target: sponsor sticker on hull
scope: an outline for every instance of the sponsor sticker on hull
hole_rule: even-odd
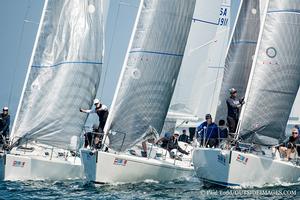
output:
[[[22,167],[22,169],[25,165],[25,162],[21,161],[18,161],[14,160],[12,166],[15,167]]]
[[[220,163],[224,165],[226,164],[226,156],[222,154],[219,154],[217,159],[219,163]]]
[[[112,163],[115,165],[117,165],[126,166],[127,162],[127,160],[123,159],[115,158],[114,162]]]
[[[246,165],[248,161],[248,158],[242,155],[238,154],[237,159],[236,157],[236,161],[241,162],[241,163]]]

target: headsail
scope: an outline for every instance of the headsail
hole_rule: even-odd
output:
[[[167,119],[179,117],[178,118],[189,116],[191,119],[194,115],[195,120],[199,117],[197,108],[200,100],[203,96],[199,89],[204,82],[203,80],[207,69],[208,62],[207,60],[209,48],[213,43],[220,43],[223,41],[216,41],[216,34],[221,4],[221,0],[211,0],[209,3],[205,0],[197,0],[194,12],[193,19],[181,67],[170,106]]]
[[[87,116],[79,112],[79,107],[91,107],[92,101],[96,94],[100,78],[101,72],[103,52],[103,31],[102,0],[67,0],[63,1],[47,0],[45,4],[27,75],[24,87],[13,128],[11,138],[14,141],[21,138],[20,144],[26,141],[34,140],[41,143],[66,149],[69,148],[70,141],[73,136],[80,136]]]
[[[222,82],[221,89],[219,96],[219,104],[217,110],[216,119],[226,119],[227,113],[226,99],[229,97],[229,88],[237,88],[239,96],[244,96],[245,94],[248,81],[254,56],[258,38],[260,26],[259,0],[242,0],[238,14],[239,13],[234,29],[229,48],[226,56],[224,73]]]
[[[195,4],[195,0],[143,0],[140,6],[134,32],[127,57],[125,61],[112,106],[111,112],[105,129],[118,133],[114,134],[110,134],[110,144],[113,149],[122,151],[130,147],[141,138],[146,133],[153,128],[160,133],[164,122],[176,82],[191,24]]]
[[[201,95],[194,109],[198,116],[204,118],[205,114],[211,113],[214,119],[215,115],[216,109],[218,103],[217,98],[219,95],[224,68],[225,59],[227,50],[229,45],[230,32],[231,22],[231,0],[222,0],[221,8],[220,9],[217,30],[214,40],[215,42],[210,45],[208,53],[208,59],[206,63],[206,68],[204,72],[202,72],[203,75],[201,84],[197,86],[197,85],[194,86],[194,90],[197,90],[197,94]]]
[[[300,52],[299,48],[300,44],[300,17],[299,13],[300,7],[299,1],[295,0],[270,0],[267,5],[265,16],[265,20],[263,28],[260,33],[260,37],[255,56],[255,60],[253,64],[253,68],[251,73],[247,90],[246,101],[243,111],[239,130],[240,136],[244,141],[267,145],[273,145],[278,143],[278,141],[284,137],[285,128],[300,84]]]

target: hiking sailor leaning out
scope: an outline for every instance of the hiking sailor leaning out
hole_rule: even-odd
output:
[[[230,96],[226,101],[227,106],[228,110],[227,121],[230,133],[235,133],[236,131],[237,126],[241,109],[242,105],[246,102],[244,102],[244,98],[239,99],[237,96],[237,90],[234,88],[232,88],[228,91],[230,92]]]
[[[300,153],[300,145],[299,147],[300,143],[299,130],[297,128],[293,128],[292,131],[292,135],[286,139],[283,143],[278,145],[278,149],[281,155],[284,156],[285,160],[287,160],[287,161],[291,159],[291,154],[294,153]]]
[[[10,115],[8,113],[8,107],[3,107],[3,111],[0,115],[0,137],[1,135],[0,141],[1,143],[5,143],[8,142],[9,138],[9,133],[10,119]]]
[[[190,153],[186,151],[181,148],[178,143],[179,134],[180,133],[176,131],[172,134],[168,134],[170,133],[165,134],[165,136],[161,138],[157,141],[156,140],[156,144],[160,144],[158,143],[162,142],[161,147],[169,151],[170,153],[173,149],[177,149],[180,153],[187,155]],[[175,156],[170,154],[172,158],[173,157],[174,158]]]
[[[101,103],[99,99],[95,99],[94,101],[95,109],[87,110],[80,108],[80,112],[89,113],[96,113],[98,115],[99,119],[99,123],[98,132],[103,132],[104,127],[109,113],[107,106]]]

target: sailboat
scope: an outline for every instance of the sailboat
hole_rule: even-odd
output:
[[[171,159],[167,151],[154,145],[151,146],[148,152],[148,157],[135,156],[129,153],[134,146],[146,139],[148,135],[161,132],[175,86],[191,25],[196,0],[166,0],[162,1],[156,0],[141,0],[133,31],[120,77],[112,104],[111,110],[105,128],[106,137],[110,139],[109,152],[89,149],[82,149],[81,154],[85,175],[88,181],[99,183],[132,182],[143,181],[147,179],[157,180],[161,181],[170,180],[190,175],[194,171],[190,161],[184,162],[185,158],[183,155],[182,160]]]
[[[206,182],[224,186],[237,186],[246,187],[253,186],[257,187],[264,186],[270,186],[285,183],[294,183],[299,181],[300,175],[300,167],[297,163],[297,153],[294,155],[295,159],[291,161],[284,161],[274,147],[284,138],[285,127],[289,117],[300,83],[300,62],[298,48],[300,44],[299,36],[300,32],[300,17],[298,12],[300,6],[298,1],[267,0],[266,4],[253,63],[249,78],[245,99],[246,102],[242,111],[237,133],[239,140],[237,146],[233,146],[229,149],[225,148],[207,149],[209,148],[200,148],[194,151],[193,162],[198,177]]]
[[[102,0],[66,0],[62,1],[46,0],[44,6],[26,78],[12,130],[11,137],[11,150],[4,156],[4,180],[52,179],[57,180],[77,178],[83,178],[83,171],[78,153],[79,145],[79,137],[82,133],[86,119],[86,115],[82,115],[79,111],[80,106],[92,107],[92,100],[96,94],[100,79],[103,53],[103,33]]]

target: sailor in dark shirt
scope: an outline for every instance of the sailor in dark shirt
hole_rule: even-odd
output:
[[[210,114],[206,114],[205,118],[206,120],[197,127],[197,133],[196,138],[199,142],[201,146],[212,147],[216,147],[218,143],[219,128],[218,127],[212,120],[212,116]]]
[[[292,136],[291,136],[285,141],[281,144],[279,146],[279,151],[281,155],[284,155],[286,160],[290,160],[291,158],[291,154],[295,152],[295,150],[300,153],[300,151],[299,147],[296,146],[299,144],[300,144],[299,130],[297,128],[293,128],[292,131]]]
[[[231,133],[235,133],[239,118],[241,108],[244,103],[244,98],[239,99],[237,96],[237,90],[234,88],[232,88],[228,91],[230,91],[230,97],[226,100],[227,108],[228,108],[227,121],[229,128],[229,132]]]
[[[101,103],[99,99],[95,99],[94,101],[95,109],[89,110],[87,110],[80,108],[80,112],[89,113],[96,113],[98,115],[99,119],[99,123],[98,132],[100,132],[100,133],[104,131],[105,124],[109,113],[107,106]]]
[[[188,135],[186,135],[186,130],[185,129],[181,132],[183,132],[179,137],[178,141],[181,141],[186,143],[190,143],[190,140]]]
[[[1,135],[0,141],[2,141],[2,143],[8,142],[7,141],[9,138],[9,133],[10,119],[10,115],[8,113],[8,107],[3,107],[3,111],[0,115],[0,137]]]
[[[161,147],[168,150],[170,152],[172,151],[170,150],[176,149],[181,153],[186,154],[184,155],[188,155],[190,153],[184,150],[179,146],[178,141],[179,134],[176,130],[175,132],[172,136],[168,137],[166,137],[166,136],[160,139],[156,142],[158,144],[159,142],[163,142],[162,143]]]
[[[228,128],[225,124],[225,120],[221,119],[220,121],[219,119],[219,125],[218,123],[219,131],[219,138],[220,140],[227,139],[228,137]]]

